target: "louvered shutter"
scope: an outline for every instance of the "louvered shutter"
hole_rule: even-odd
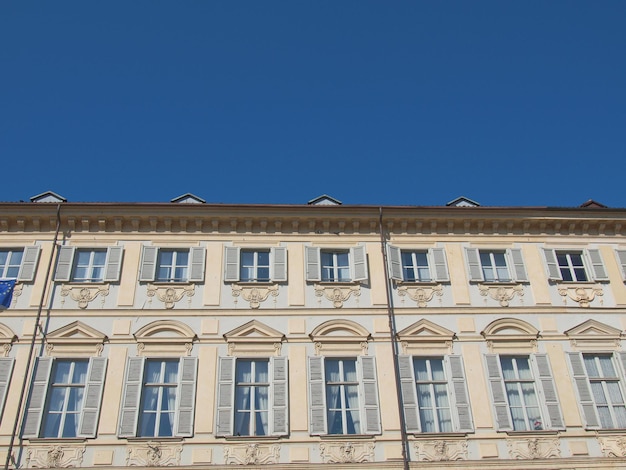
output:
[[[538,378],[543,394],[545,406],[548,412],[548,416],[550,421],[550,425],[547,429],[559,430],[565,428],[554,381],[548,357],[546,354],[535,354],[533,357],[538,374]]]
[[[601,427],[599,417],[595,405],[594,400],[584,364],[582,354],[578,352],[569,352],[568,354],[572,375],[576,386],[579,402],[587,429],[598,429]]]
[[[107,358],[95,357],[90,359],[89,365],[83,398],[83,407],[80,418],[79,429],[77,436],[88,438],[96,436],[98,422],[101,406],[105,377]]]
[[[467,267],[469,275],[469,280],[475,282],[484,280],[481,266],[479,256],[478,250],[474,248],[465,248]]]
[[[438,281],[443,282],[449,281],[449,273],[448,271],[446,257],[444,248],[434,248],[429,250],[431,269],[434,280]]]
[[[14,362],[14,358],[0,358],[0,417],[1,417],[5,402],[13,368]]]
[[[402,405],[404,412],[406,431],[410,433],[417,433],[421,432],[417,399],[416,384],[414,374],[413,362],[411,356],[401,355],[398,358],[398,362],[402,401]]]
[[[221,436],[233,435],[233,418],[234,410],[233,410],[235,387],[234,381],[235,377],[235,365],[236,361],[234,357],[221,357],[219,360],[218,385],[218,391],[217,426],[216,435]]]
[[[106,264],[104,277],[104,281],[114,282],[119,280],[121,268],[122,259],[123,255],[123,246],[112,246],[107,249]]]
[[[154,281],[155,279],[158,251],[158,247],[148,246],[143,246],[143,250],[140,271],[139,280],[145,282]]]
[[[362,407],[365,425],[365,434],[381,434],[381,428],[378,394],[377,378],[375,362],[375,358],[371,356],[358,356],[358,363],[361,376],[361,395],[363,398],[363,407]]]
[[[136,436],[139,413],[139,408],[142,390],[144,365],[146,359],[142,357],[131,357],[127,359],[126,374],[122,398],[118,437],[132,437]]]
[[[34,374],[34,378],[32,383],[27,413],[23,428],[23,437],[30,438],[34,438],[38,437],[47,395],[48,387],[53,361],[51,357],[42,357],[37,359],[36,368]]]
[[[70,246],[61,246],[58,253],[58,257],[56,269],[55,274],[55,281],[70,281],[72,267],[75,248]]]
[[[178,389],[179,393],[176,428],[175,435],[178,437],[189,437],[193,436],[194,413],[197,369],[197,357],[181,357],[179,366]]]
[[[206,251],[204,247],[190,247],[190,270],[189,281],[194,282],[201,282],[204,280],[205,266]]]
[[[235,282],[239,281],[239,277],[240,269],[239,271],[240,259],[240,249],[237,247],[225,247],[225,257],[224,274],[224,278],[225,282]]]
[[[326,394],[324,364],[324,358],[318,356],[308,357],[309,385],[310,434],[315,435],[327,434]]]
[[[352,270],[352,281],[363,281],[368,279],[367,271],[367,260],[365,246],[357,246],[350,249],[350,253]]]
[[[517,248],[507,250],[509,254],[509,259],[511,260],[512,264],[514,279],[519,282],[524,282],[528,281],[528,279],[523,259],[522,250]]]
[[[590,259],[592,269],[593,279],[597,281],[609,281],[603,262],[603,260],[599,249],[588,249],[586,251],[589,261]]]
[[[401,252],[400,248],[389,245],[387,245],[388,271],[390,278],[397,281],[403,281],[403,277],[401,257]]]
[[[617,250],[616,252],[619,264],[621,268],[621,271],[623,279],[626,280],[626,251],[622,250]]]
[[[619,366],[621,372],[621,376],[622,380],[626,379],[626,352],[617,352],[616,355],[618,360]]]
[[[308,281],[320,281],[321,279],[320,249],[316,247],[305,247],[306,279]]]
[[[466,378],[465,376],[462,356],[458,355],[451,355],[446,357],[446,362],[448,369],[451,384],[455,412],[458,420],[458,432],[473,432],[474,430]]]
[[[270,249],[270,256],[272,260],[272,269],[271,280],[278,282],[283,282],[287,281],[287,249],[284,247],[275,247]]]
[[[40,252],[40,248],[37,244],[33,246],[28,246],[24,248],[22,262],[19,271],[17,279],[19,281],[28,282],[33,281],[35,273],[36,267]]]
[[[546,261],[546,265],[548,270],[548,276],[550,280],[562,280],[562,276],[558,264],[555,251],[552,249],[548,249],[544,248],[543,250],[544,257]]]
[[[491,393],[496,416],[497,426],[498,430],[503,431],[512,431],[513,427],[508,405],[501,368],[498,354],[487,354],[485,357]]]
[[[271,425],[272,423],[271,435],[279,436],[288,434],[288,363],[286,357],[270,357],[270,373],[271,371],[270,384],[271,390],[270,394],[272,401],[272,414]]]

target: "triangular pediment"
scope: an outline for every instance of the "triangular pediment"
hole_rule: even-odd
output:
[[[618,338],[621,336],[621,330],[605,324],[594,319],[590,319],[564,332],[568,337],[573,338],[595,339]]]
[[[46,335],[47,342],[51,343],[69,341],[76,342],[103,343],[107,338],[107,336],[101,332],[79,321],[76,321],[72,323],[51,332]]]
[[[256,342],[263,341],[271,342],[282,341],[284,334],[257,320],[251,320],[251,321],[224,334],[225,339],[229,342],[252,341]]]
[[[398,338],[403,341],[437,340],[442,341],[447,341],[452,340],[455,334],[454,332],[450,330],[425,319],[421,319],[408,327],[398,332]]]

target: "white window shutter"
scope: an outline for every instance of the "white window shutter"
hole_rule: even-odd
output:
[[[308,358],[309,386],[310,435],[318,435],[327,434],[326,390],[325,381],[324,358],[319,356],[312,356]]]
[[[544,403],[548,413],[548,417],[550,421],[549,426],[543,427],[546,429],[561,430],[565,430],[562,414],[549,360],[547,354],[536,354],[532,356],[538,375],[537,376],[543,393]]]
[[[150,246],[143,246],[142,255],[142,259],[140,267],[140,271],[139,280],[143,282],[155,281],[156,268],[158,252],[158,247]]]
[[[621,271],[623,279],[626,280],[626,250],[616,250],[616,254],[618,259],[618,262],[621,268]]]
[[[175,435],[179,437],[189,437],[193,436],[194,413],[197,371],[197,357],[181,357],[179,365],[178,388],[179,394]]]
[[[286,357],[270,357],[270,395],[272,402],[272,408],[271,427],[270,434],[275,436],[288,435],[288,362]]]
[[[240,265],[240,249],[237,247],[225,247],[225,254],[224,277],[224,282],[235,282],[239,281]]]
[[[586,429],[598,429],[601,427],[599,417],[595,405],[590,385],[584,364],[582,354],[578,352],[568,352],[569,361],[572,374],[576,387],[580,406],[582,410],[583,418],[586,424]]]
[[[478,249],[472,248],[465,248],[467,268],[469,275],[469,280],[473,282],[483,281],[484,279],[480,262],[478,251]]]
[[[51,357],[41,357],[37,359],[36,369],[34,373],[34,378],[31,387],[30,396],[27,413],[23,427],[23,437],[30,438],[34,438],[38,437],[44,410],[53,361]]]
[[[542,249],[546,263],[548,274],[548,278],[551,280],[562,280],[562,276],[558,264],[555,251],[551,249],[544,248]]]
[[[318,247],[310,247],[306,246],[305,249],[306,278],[307,281],[321,281],[321,273],[320,250]]]
[[[387,245],[388,271],[390,278],[397,281],[403,281],[403,275],[401,257],[401,252],[400,248],[391,245]]]
[[[83,404],[77,436],[80,437],[91,438],[96,437],[98,421],[100,413],[106,371],[107,359],[102,357],[94,357],[89,360],[89,365],[83,398]]]
[[[40,248],[37,244],[32,246],[28,246],[24,248],[22,262],[19,271],[17,279],[19,281],[28,282],[33,281],[37,264],[39,258],[40,252]]]
[[[365,426],[362,430],[365,434],[381,434],[381,425],[379,407],[377,378],[375,360],[374,356],[359,356],[357,361],[361,375],[361,381],[360,385],[361,391],[361,395],[363,399],[362,408]]]
[[[287,249],[284,247],[275,247],[270,249],[271,265],[272,272],[271,277],[272,281],[281,282],[287,282]]]
[[[431,271],[431,275],[433,279],[437,281],[444,282],[449,281],[449,274],[447,266],[447,262],[444,248],[434,248],[429,250],[429,266]]]
[[[618,352],[614,354],[616,354],[619,365],[619,366],[621,373],[621,379],[624,380],[626,379],[626,352]]]
[[[527,282],[528,280],[521,249],[516,248],[507,250],[509,259],[511,263],[513,278],[514,279],[519,282]]]
[[[457,417],[458,427],[458,432],[473,432],[474,430],[466,378],[465,376],[462,356],[458,355],[451,355],[446,357],[446,362],[450,379],[454,406],[453,407]]]
[[[498,354],[487,354],[485,357],[491,393],[497,421],[497,429],[501,431],[509,431],[513,430],[512,420],[510,415],[500,363]]]
[[[190,270],[189,281],[194,282],[202,282],[204,279],[205,267],[206,251],[204,247],[190,247]]]
[[[599,249],[587,249],[586,253],[590,262],[592,274],[593,279],[597,281],[608,281],[609,279],[604,266],[602,257]]]
[[[104,281],[115,282],[119,280],[120,276],[121,267],[123,254],[123,246],[112,246],[107,249],[106,262],[104,277]]]
[[[410,433],[417,433],[421,432],[415,379],[412,356],[404,355],[398,355],[398,361],[402,402],[406,431]]]
[[[140,401],[142,392],[143,378],[143,373],[145,361],[145,357],[129,357],[127,361],[125,381],[123,391],[118,432],[118,437],[133,437],[136,435],[138,422]]]
[[[352,272],[351,281],[363,281],[367,280],[368,276],[367,271],[367,259],[365,246],[357,246],[350,249],[351,264]]]
[[[75,247],[69,246],[61,246],[58,253],[58,257],[56,269],[55,274],[55,281],[69,281],[71,276],[72,267]]]
[[[235,369],[236,359],[233,357],[221,357],[219,360],[218,385],[217,410],[217,424],[216,435],[221,436],[228,436],[233,434],[234,408],[233,410],[235,389]]]
[[[2,413],[6,399],[8,387],[10,382],[14,363],[14,358],[0,358],[0,417]]]

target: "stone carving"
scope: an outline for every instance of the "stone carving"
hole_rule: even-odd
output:
[[[61,295],[63,299],[61,303],[63,307],[65,302],[64,298],[70,296],[70,298],[78,303],[79,308],[84,309],[88,306],[88,304],[99,296],[101,297],[101,306],[104,307],[105,297],[109,295],[109,284],[94,285],[85,286],[87,285],[67,285],[63,284],[61,288]]]
[[[440,297],[443,296],[443,289],[441,285],[427,286],[413,286],[403,285],[398,287],[398,296],[403,297],[407,296],[417,303],[418,307],[426,307],[428,303],[432,300],[435,295]]]
[[[426,441],[419,441],[415,442],[415,449],[418,456],[418,460],[423,461],[444,461],[465,460],[468,458],[467,453],[467,442],[464,440],[428,440]]]
[[[374,443],[370,442],[361,443],[341,442],[326,442],[320,444],[320,451],[322,459],[324,463],[351,463],[374,462]]]
[[[360,285],[330,286],[315,284],[315,295],[318,297],[324,297],[333,303],[334,308],[341,308],[344,302],[348,300],[352,294],[353,295],[358,298],[361,294]]]
[[[586,308],[590,306],[590,303],[597,297],[603,296],[603,291],[601,287],[597,286],[570,286],[572,287],[565,286],[561,286],[557,289],[559,294],[564,297],[564,303],[568,303],[566,299],[568,297],[573,301],[578,303],[580,307]]]
[[[147,297],[156,297],[165,304],[165,309],[172,309],[176,303],[186,296],[190,305],[191,301],[191,297],[193,297],[195,293],[195,284],[172,286],[168,286],[149,284],[147,286]]]
[[[626,437],[618,436],[598,436],[597,438],[600,444],[601,449],[603,453],[606,457],[611,457],[622,458],[626,457]]]
[[[240,297],[249,302],[251,308],[258,309],[261,303],[265,301],[270,295],[275,298],[279,295],[278,285],[276,284],[265,287],[250,285],[232,284],[232,295],[235,299]]]
[[[280,445],[265,445],[255,443],[225,446],[224,451],[225,464],[246,465],[266,465],[277,464],[280,459]]]
[[[524,293],[523,287],[520,284],[508,286],[503,286],[479,284],[478,287],[481,296],[488,296],[497,301],[504,307],[508,307],[511,300],[516,296],[523,297]]]
[[[516,459],[536,459],[559,458],[561,453],[558,438],[529,438],[527,439],[511,439],[507,440],[507,444],[511,458]]]
[[[127,450],[127,466],[147,466],[151,467],[166,466],[179,466],[182,449],[182,445],[165,445],[158,442],[150,441],[145,443],[137,444],[130,446]]]
[[[30,468],[62,468],[81,467],[85,448],[84,446],[79,447],[71,446],[50,445],[41,447],[35,446],[30,446],[27,451],[27,466]]]

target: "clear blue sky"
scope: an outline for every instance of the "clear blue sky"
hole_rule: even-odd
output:
[[[0,201],[18,201],[50,189],[73,201],[167,201],[189,191],[211,202],[299,204],[326,192],[347,204],[442,205],[462,194],[484,205],[577,206],[591,198],[612,207],[626,207],[626,0],[435,1],[301,0],[269,1],[8,1],[0,2],[0,156],[4,175],[0,187]]]

